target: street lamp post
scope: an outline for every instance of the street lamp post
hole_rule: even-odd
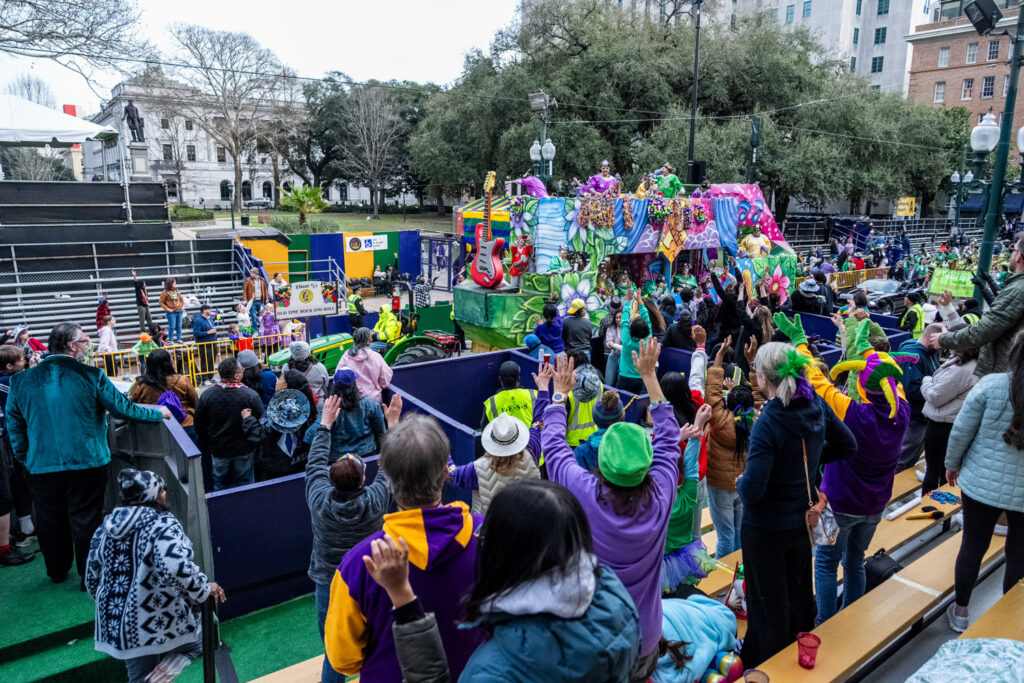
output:
[[[688,182],[695,183],[701,179],[694,179],[694,145],[696,114],[698,98],[698,82],[701,18],[702,0],[692,0],[696,15],[695,20],[696,35],[695,42],[695,51],[693,72],[692,95],[687,165],[688,169]]]
[[[959,231],[960,223],[961,209],[964,199],[965,184],[970,186],[974,179],[974,175],[972,171],[968,170],[964,173],[964,169],[966,162],[966,149],[961,151],[961,157],[960,168],[954,171],[950,178],[952,183],[955,187],[955,212],[954,225]]]
[[[529,151],[530,158],[533,163],[533,174],[546,184],[551,178],[553,174],[553,161],[557,150],[549,137],[542,146],[538,140],[534,140]]]
[[[406,217],[406,193],[407,191],[405,187],[402,187],[401,190],[402,195],[403,217],[403,222],[406,222],[407,218]]]
[[[235,220],[233,206],[233,191],[234,187],[232,182],[228,181],[227,184],[228,198],[231,215],[231,220],[232,230],[235,230]]]
[[[991,265],[997,230],[997,221],[1001,213],[1001,206],[1003,199],[1003,186],[1008,155],[1022,53],[1021,41],[1024,37],[1024,8],[1019,7],[1015,34],[1011,36],[1012,44],[1009,79],[1002,122],[1000,126],[986,216],[982,243],[978,261],[978,273],[987,272]],[[991,32],[998,20],[998,9],[993,10],[982,7],[988,3],[971,0],[965,7],[965,13],[980,35]],[[974,297],[982,306],[984,301],[979,286],[975,287]],[[974,131],[972,131],[972,148],[974,145]]]

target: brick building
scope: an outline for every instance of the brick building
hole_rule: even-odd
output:
[[[936,10],[934,17],[937,21],[919,26],[905,38],[912,48],[908,98],[937,107],[964,107],[970,111],[972,128],[991,109],[1001,124],[1009,81],[1009,62],[1011,39],[1006,35],[997,35],[1005,30],[1014,30],[1018,10],[1004,7],[1017,4],[1011,0],[997,0],[1005,16],[989,36],[979,36],[972,25],[962,14],[959,4],[943,0],[941,12]],[[1014,130],[1024,123],[1023,102],[1017,101]]]

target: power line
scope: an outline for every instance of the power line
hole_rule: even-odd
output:
[[[872,142],[885,145],[893,145],[939,151],[949,151],[952,147],[943,147],[923,145],[892,140],[884,140],[875,138],[856,136],[792,126],[788,126],[780,124],[775,124],[777,127],[791,130],[795,130],[829,136],[862,141]]]

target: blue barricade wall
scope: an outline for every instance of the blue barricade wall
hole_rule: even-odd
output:
[[[305,501],[304,474],[300,473],[246,486],[206,494],[214,558],[215,580],[223,586],[230,599],[219,607],[220,618],[226,619],[276,604],[296,596],[311,592],[314,585],[306,574],[312,545],[311,517]],[[367,461],[367,483],[376,475],[377,463],[375,457]]]
[[[898,330],[899,319],[897,317],[878,313],[871,313],[869,318],[877,323],[885,329]]]

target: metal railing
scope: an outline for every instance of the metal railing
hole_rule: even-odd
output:
[[[287,346],[295,335],[283,334],[217,340],[209,342],[169,345],[161,348],[171,354],[178,373],[188,377],[195,387],[205,380],[216,378],[216,364],[224,358],[236,356],[238,352],[246,349],[253,350],[265,365],[269,357]],[[95,353],[90,358],[91,364],[104,370],[110,378],[119,378],[129,381],[143,374],[145,359],[131,349],[113,352]]]

